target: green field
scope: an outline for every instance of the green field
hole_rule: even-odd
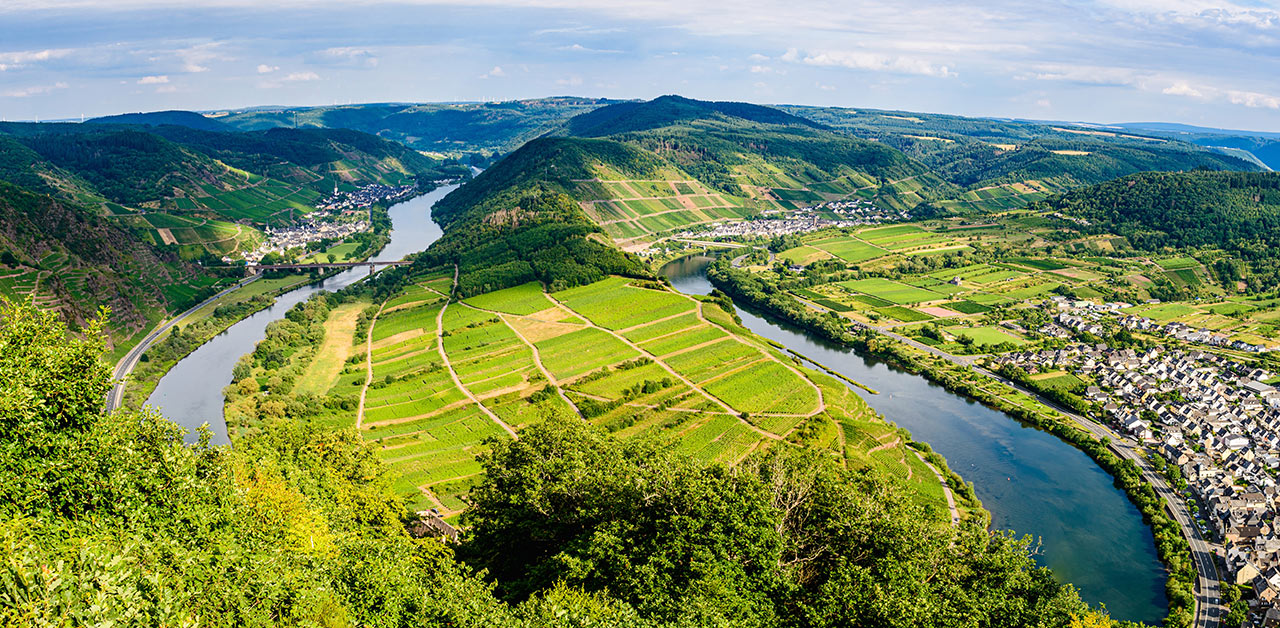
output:
[[[882,299],[898,305],[926,302],[946,298],[941,294],[932,291],[880,278],[865,279],[842,282],[839,285],[855,292],[864,294]]]

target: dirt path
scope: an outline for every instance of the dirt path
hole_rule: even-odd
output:
[[[783,437],[758,427],[742,418],[736,410],[718,398],[698,386],[668,365],[658,357],[613,331],[599,326],[586,317],[576,313],[548,293],[544,295],[557,307],[586,321],[587,326],[601,331],[614,337],[641,355],[650,359],[678,380],[710,401],[736,417],[740,423],[764,437],[775,440],[782,440]]]
[[[527,339],[516,327],[509,322],[505,313],[479,308],[466,303],[462,304],[469,308],[496,315],[530,350],[534,363],[548,381],[556,390],[561,399],[581,418],[585,419],[578,407],[567,397],[560,383],[550,371],[543,364],[539,351],[534,344]]]
[[[362,387],[358,405],[356,421],[356,430],[362,429],[365,406],[367,392],[372,381],[373,377],[373,360],[372,355],[373,333],[378,317],[385,306],[385,300],[379,307],[379,309],[370,322],[367,333],[366,344],[366,362],[367,368],[366,379]]]
[[[961,518],[955,502],[952,490],[947,482],[938,469],[931,464],[915,449],[911,449],[918,459],[934,473],[941,485],[950,511],[951,523],[954,526],[958,526],[961,520]]]
[[[869,454],[879,451],[895,447],[901,444],[901,437],[896,437],[891,441],[874,447],[866,451],[866,453]]]
[[[461,381],[451,363],[443,344],[443,317],[449,304],[447,300],[438,312],[437,319],[436,337],[438,351],[444,366],[449,373],[454,385],[468,397],[493,422],[504,430],[513,438],[519,438],[514,429],[485,406],[481,402]],[[458,268],[456,264],[452,291],[456,291],[458,276]]]

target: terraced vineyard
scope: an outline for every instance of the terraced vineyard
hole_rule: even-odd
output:
[[[576,180],[576,196],[585,212],[613,238],[620,241],[633,240],[676,229],[728,219],[742,219],[754,213],[755,202],[745,197],[713,192],[694,179],[673,179],[667,180],[614,180],[598,179]]]
[[[465,495],[481,477],[476,457],[487,449],[486,440],[512,438],[520,429],[554,416],[579,417],[628,438],[656,438],[698,458],[735,464],[754,451],[791,442],[819,448],[853,466],[878,466],[916,487],[916,492],[946,519],[946,502],[935,475],[904,445],[908,438],[873,413],[846,385],[803,366],[745,330],[721,307],[670,291],[660,285],[617,277],[548,295],[536,282],[451,302],[451,271],[422,275],[386,302],[343,305],[330,311],[326,337],[314,358],[309,353],[297,392],[325,390],[329,398],[360,396],[355,411],[334,410],[325,420],[355,426],[398,474],[396,488],[418,507],[436,507],[452,517],[465,508]],[[328,372],[317,363],[349,357],[341,373]],[[360,309],[373,322],[362,331],[351,322]]]

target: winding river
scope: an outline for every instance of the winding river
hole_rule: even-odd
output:
[[[953,469],[975,485],[975,492],[992,516],[992,527],[1034,537],[1041,543],[1036,562],[1051,568],[1058,579],[1075,585],[1086,602],[1106,605],[1113,618],[1159,625],[1167,611],[1163,565],[1159,562],[1151,533],[1137,509],[1113,483],[1112,478],[1083,453],[1050,434],[1023,425],[1004,414],[950,392],[939,385],[814,336],[801,329],[756,312],[738,308],[744,325],[760,336],[774,340],[880,392],[875,395],[857,391],[877,411],[941,453]],[[661,269],[675,288],[688,294],[708,294],[713,287],[704,275],[709,257],[694,257],[675,261]]]
[[[289,309],[320,291],[336,291],[370,275],[366,268],[355,268],[282,294],[273,305],[236,323],[180,361],[161,380],[146,403],[161,410],[164,415],[188,430],[188,440],[195,440],[194,430],[207,421],[213,433],[212,444],[230,444],[223,414],[224,400],[223,389],[231,383],[232,369],[239,358],[253,350],[256,344],[264,338],[266,328],[270,322],[281,319]],[[441,229],[431,218],[431,206],[458,186],[448,185],[392,206],[389,210],[392,226],[389,243],[372,259],[376,261],[394,261],[427,248],[441,236]]]
[[[744,324],[757,334],[783,344],[881,392],[877,395],[863,394],[872,407],[944,455],[953,469],[974,483],[978,496],[993,516],[993,527],[1037,537],[1041,550],[1035,558],[1064,581],[1074,583],[1088,602],[1105,604],[1115,618],[1158,624],[1167,610],[1161,568],[1150,533],[1137,510],[1087,456],[1049,434],[1025,427],[1003,414],[949,392],[927,380],[811,336],[802,330],[740,309]],[[223,413],[223,388],[230,383],[233,365],[265,336],[266,326],[318,291],[340,289],[368,275],[366,269],[354,269],[283,294],[274,305],[239,322],[179,362],[161,381],[147,402],[190,431],[208,422],[215,444],[229,444]],[[442,234],[431,218],[431,206],[458,186],[452,184],[391,207],[392,239],[373,260],[397,260],[428,247]],[[677,260],[662,269],[678,290],[702,295],[712,290],[704,272],[710,257]]]

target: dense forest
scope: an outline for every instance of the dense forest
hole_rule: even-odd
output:
[[[1257,164],[1165,135],[1107,127],[1100,128],[911,112],[798,106],[782,106],[785,111],[857,137],[875,140],[897,149],[922,162],[947,181],[968,189],[1033,179],[1044,180],[1059,189],[1088,185],[1143,171],[1180,171],[1196,169],[1259,171]]]
[[[417,259],[422,268],[452,263],[460,265],[459,292],[468,296],[537,280],[558,289],[594,282],[609,274],[650,276],[641,262],[610,245],[597,227],[568,195],[573,179],[592,178],[594,163],[608,163],[618,171],[635,176],[651,176],[661,168],[660,160],[624,144],[602,140],[578,140],[548,138],[533,140],[436,204],[432,216],[446,229],[443,237]]]
[[[1213,248],[1225,250],[1247,262],[1253,270],[1249,277],[1233,277],[1257,283],[1261,286],[1273,286],[1280,280],[1275,263],[1280,246],[1280,173],[1224,173],[1199,171],[1188,173],[1143,173],[1072,191],[1035,205],[1035,209],[1060,212],[1086,219],[1092,224],[1085,231],[1114,233],[1125,237],[1136,249],[1152,251],[1168,248]]]
[[[484,461],[487,480],[474,491],[468,532],[456,548],[406,533],[411,516],[391,490],[387,471],[354,431],[334,431],[289,419],[274,421],[232,449],[183,445],[178,428],[150,411],[102,414],[101,401],[110,384],[101,355],[101,326],[93,323],[84,338],[71,338],[53,314],[11,304],[0,317],[0,370],[7,383],[0,400],[0,535],[5,549],[0,581],[0,624],[46,626],[74,625],[421,626],[1064,626],[1090,614],[1071,587],[1059,585],[1029,556],[1026,542],[989,534],[976,523],[957,528],[926,523],[917,506],[871,472],[847,472],[828,459],[788,448],[757,456],[736,468],[698,464],[650,442],[621,443],[577,421],[549,420],[524,432],[518,442],[495,443]]]

